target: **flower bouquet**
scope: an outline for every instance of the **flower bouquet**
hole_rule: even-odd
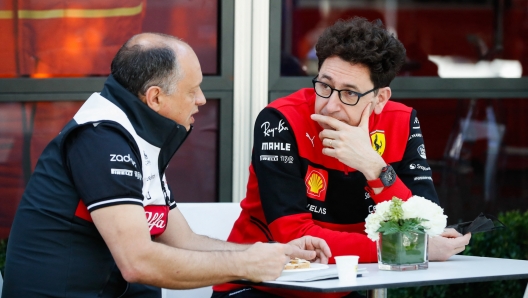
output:
[[[446,226],[447,220],[447,216],[443,214],[443,209],[433,202],[422,197],[417,196],[413,196],[405,202],[395,197],[391,201],[387,201],[379,203],[375,206],[375,212],[368,215],[366,219],[366,233],[370,239],[377,242],[378,262],[379,268],[383,270],[407,270],[428,269],[428,256],[427,251],[428,239],[428,235],[433,237],[441,234]]]

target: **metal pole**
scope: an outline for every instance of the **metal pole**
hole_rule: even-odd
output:
[[[367,298],[387,298],[387,289],[385,288],[381,288],[379,289],[368,290],[367,292]]]

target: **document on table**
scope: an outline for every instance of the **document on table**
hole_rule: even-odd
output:
[[[338,274],[337,267],[334,267],[326,269],[313,271],[309,271],[294,273],[290,273],[281,275],[276,281],[295,281],[304,282],[320,280],[327,279],[338,278]],[[364,268],[358,268],[358,272],[357,277],[365,276],[369,272]]]

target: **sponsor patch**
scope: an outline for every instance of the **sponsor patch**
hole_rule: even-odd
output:
[[[292,156],[280,156],[280,160],[285,163],[288,163],[293,164],[294,157]]]
[[[327,186],[328,180],[328,172],[322,169],[318,169],[308,165],[307,173],[305,177],[305,184],[307,188],[307,196],[316,200],[325,201],[326,197]]]
[[[410,135],[410,136],[408,140],[410,140],[414,138],[418,137],[422,138],[422,134],[421,133],[418,133],[414,134]]]
[[[430,167],[426,167],[420,164],[410,164],[409,167],[411,170],[418,169],[424,171],[428,171],[432,169]]]
[[[311,137],[310,136],[307,131],[306,133],[306,137],[311,141],[312,145],[313,148],[314,146],[314,140],[315,136]]]
[[[111,174],[115,175],[119,175],[132,176],[134,175],[134,171],[125,169],[117,169],[111,168]]]
[[[151,235],[158,235],[164,232],[166,227],[169,208],[168,206],[156,205],[148,205],[144,207],[149,229]]]
[[[136,163],[130,156],[130,154],[124,155],[114,154],[110,154],[110,161],[113,162],[123,162],[132,163],[133,166],[136,167]]]
[[[426,159],[426,155],[425,148],[424,144],[421,144],[417,149],[418,154],[424,159]]]
[[[153,180],[156,176],[156,174],[153,174],[145,178],[145,182],[147,182]]]
[[[414,122],[412,128],[413,129],[420,129],[420,123],[417,117],[415,117]]]
[[[290,151],[291,144],[290,143],[278,142],[264,142],[263,141],[261,150],[265,150],[284,151]]]
[[[149,165],[151,163],[149,159],[148,160],[148,156],[145,151],[144,153],[143,151],[144,157],[144,163],[145,165]]]
[[[278,161],[278,156],[276,155],[260,155],[260,161]]]
[[[415,182],[416,181],[421,180],[431,180],[432,182],[432,178],[428,176],[417,176],[419,177],[414,177]]]
[[[381,156],[383,155],[386,145],[385,142],[385,138],[384,131],[377,130],[375,131],[370,133],[371,140],[372,144],[372,148]]]
[[[316,213],[322,214],[326,214],[326,208],[322,207],[319,207],[315,205],[309,204],[308,204],[306,208],[311,212]]]
[[[281,131],[289,130],[287,126],[285,126],[285,123],[283,119],[281,119],[276,127],[271,127],[271,126],[270,122],[267,121],[262,124],[261,127],[263,130],[264,136],[266,137],[270,137],[268,136],[274,137],[275,132],[279,133],[283,132]]]

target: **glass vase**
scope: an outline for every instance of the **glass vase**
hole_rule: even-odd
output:
[[[396,271],[419,270],[428,268],[428,239],[427,234],[412,232],[405,233],[396,233],[384,235],[380,232],[377,242],[378,266],[380,270],[392,270]]]

